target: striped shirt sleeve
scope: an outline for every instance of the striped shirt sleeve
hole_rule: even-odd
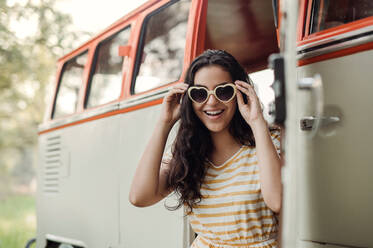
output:
[[[273,143],[276,149],[278,154],[282,153],[281,152],[281,133],[280,129],[273,129],[275,130],[271,130],[270,132],[272,140]]]

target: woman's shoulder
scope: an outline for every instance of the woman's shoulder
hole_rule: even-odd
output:
[[[271,137],[272,141],[274,144],[277,150],[280,150],[281,142],[281,135],[282,131],[280,127],[276,126],[271,126],[270,128],[269,126],[269,130]]]

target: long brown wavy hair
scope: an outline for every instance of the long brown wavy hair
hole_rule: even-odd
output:
[[[205,126],[196,115],[192,106],[192,102],[186,94],[184,94],[180,109],[181,113],[179,129],[172,148],[172,158],[170,162],[170,169],[167,182],[169,187],[174,190],[178,197],[178,203],[174,206],[165,206],[170,210],[175,210],[184,205],[188,208],[187,214],[192,212],[194,206],[201,201],[202,197],[200,189],[208,167],[206,165],[207,159],[212,151],[213,145],[209,130]],[[192,86],[194,82],[195,75],[200,68],[212,65],[217,65],[229,73],[233,81],[238,80],[244,81],[251,84],[249,77],[245,70],[231,54],[221,50],[208,50],[193,60],[188,69],[186,75],[184,82]],[[231,134],[240,144],[245,145],[255,146],[255,143],[252,130],[241,115],[237,106],[237,109],[230,123],[229,130]]]

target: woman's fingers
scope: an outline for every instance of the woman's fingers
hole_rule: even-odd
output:
[[[175,99],[179,99],[181,95],[185,93],[188,87],[188,85],[184,83],[181,83],[174,86],[173,87],[168,93],[166,97],[167,100],[170,101],[171,101]]]
[[[249,94],[257,99],[258,99],[258,97],[253,86],[250,85],[248,88]]]
[[[243,99],[243,95],[241,94],[245,94],[247,97],[249,94],[248,89],[242,86],[240,85],[242,84],[237,83],[240,81],[237,81],[235,82],[236,86],[237,90],[238,88],[237,95],[239,100],[241,97],[242,101],[238,103],[242,104],[246,104],[244,105],[249,104],[247,103],[249,102],[245,103]]]
[[[178,89],[186,91],[188,87],[188,84],[183,83],[179,83],[179,84],[174,85],[172,89]]]
[[[253,86],[245,82],[237,80],[235,83],[236,87],[242,92],[246,94],[251,100],[258,99],[258,98],[255,91]]]
[[[182,82],[175,84],[175,87],[179,87],[178,86],[185,88],[188,88],[190,86],[186,83]]]
[[[239,90],[243,93],[247,95],[249,95],[249,92],[247,87],[251,85],[247,85],[249,84],[245,85],[245,84],[247,84],[241,81],[236,81],[235,84],[238,90]]]
[[[173,125],[178,118],[179,120],[180,115],[179,110],[180,112],[180,101],[181,97],[186,91],[188,87],[188,85],[183,83],[181,83],[174,85],[169,91],[163,101],[163,108],[161,118],[165,123],[170,123]]]
[[[183,89],[171,89],[169,93],[169,95],[173,95],[178,93],[181,94],[185,92],[185,90]]]
[[[242,93],[239,91],[237,91],[236,95],[237,93],[237,101],[240,107],[241,106],[245,104],[243,98]]]

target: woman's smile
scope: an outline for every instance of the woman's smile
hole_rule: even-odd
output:
[[[206,115],[207,115],[212,119],[216,119],[220,117],[224,111],[223,109],[221,110],[206,110],[204,111]]]

